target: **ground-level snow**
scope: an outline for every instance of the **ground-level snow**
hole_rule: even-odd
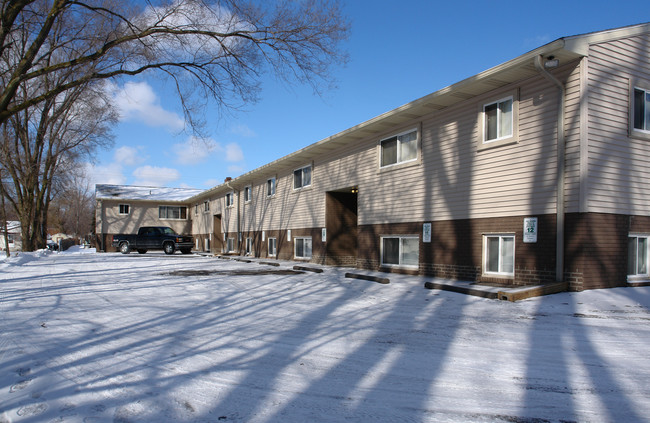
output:
[[[424,289],[424,278],[392,277],[389,285],[344,277],[345,269],[326,268],[323,273],[272,273],[285,268],[196,256],[152,254],[143,255],[39,253],[0,261],[0,422],[302,422],[572,422],[647,422],[650,415],[650,288],[624,288],[567,293],[513,303]]]

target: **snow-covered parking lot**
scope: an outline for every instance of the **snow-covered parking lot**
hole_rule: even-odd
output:
[[[0,261],[0,423],[9,422],[381,422],[638,422],[650,419],[650,287],[565,293],[513,303],[423,289],[424,278],[392,278],[388,285],[343,277],[346,269],[326,268],[323,273],[291,273],[292,262],[279,267],[196,256],[145,254],[92,253],[91,249],[68,253],[34,253]]]

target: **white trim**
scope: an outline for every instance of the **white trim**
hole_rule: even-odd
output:
[[[420,243],[420,236],[416,234],[396,235],[391,234],[389,235],[380,235],[380,263],[382,267],[386,267],[406,269],[419,269],[419,265],[420,259],[419,255]],[[411,264],[402,264],[403,254],[403,239],[414,239],[418,241],[418,252],[417,256],[418,264],[415,265]],[[399,239],[398,259],[399,263],[396,264],[392,263],[384,263],[384,239]]]
[[[291,172],[292,183],[293,191],[297,191],[311,187],[313,184],[313,164],[309,164],[304,166],[296,168]],[[299,187],[295,187],[295,172],[299,170],[302,171],[307,168],[310,168],[310,180],[308,185],[304,185],[304,172],[301,173],[301,184],[303,184]]]
[[[421,155],[420,150],[420,129],[416,126],[384,138],[380,139],[378,143],[378,163],[380,169],[385,169],[401,165],[408,163],[417,162]],[[413,159],[405,160],[400,160],[400,151],[399,146],[401,143],[399,137],[404,135],[413,133],[415,131],[416,155]],[[382,155],[383,151],[382,144],[386,141],[391,139],[396,137],[397,145],[397,153],[396,162],[390,164],[382,165]]]
[[[308,260],[312,258],[313,254],[313,241],[311,236],[296,236],[298,237],[294,237],[294,258],[297,259],[301,259]],[[308,240],[310,241],[309,256],[298,256],[297,253],[297,241],[300,241],[298,240],[302,240],[304,241]],[[303,241],[303,253],[304,251],[304,243]]]
[[[122,216],[131,214],[131,209],[130,204],[126,203],[121,203],[119,204],[118,205],[118,215],[122,215]],[[128,212],[124,213],[121,211],[123,206],[126,207],[127,211]]]
[[[483,274],[487,276],[506,277],[510,278],[514,277],[515,269],[516,245],[516,238],[514,233],[487,233],[483,235],[482,250],[482,260]],[[499,271],[487,271],[488,263],[488,246],[487,244],[488,238],[495,238],[499,237],[499,250],[498,263]],[[503,264],[501,254],[501,247],[503,238],[512,238],[512,272],[503,271],[502,266]]]
[[[274,197],[276,193],[277,187],[277,179],[276,177],[272,177],[267,179],[264,189],[265,189],[265,194],[267,198]],[[270,195],[268,192],[269,185],[269,181],[272,181],[272,192]]]
[[[645,273],[640,273],[626,274],[629,281],[647,280],[650,276],[650,234],[644,233],[628,233],[628,247],[629,245],[629,238],[637,238],[637,248],[638,246],[638,239],[641,238],[646,239],[646,269]],[[629,266],[629,250],[628,248],[627,257],[626,270]],[[639,264],[635,262],[635,264]]]
[[[503,98],[487,103],[483,103],[482,122],[483,134],[482,138],[482,142],[485,144],[496,142],[511,138],[514,136],[514,127],[515,123],[514,116],[514,110],[515,104],[513,95],[510,95]],[[500,125],[500,110],[498,105],[508,101],[510,101],[510,105],[511,109],[510,114],[510,133],[505,136],[498,136]],[[487,125],[486,113],[485,111],[486,107],[497,104],[497,137],[493,139],[487,139],[488,130]]]
[[[229,208],[234,207],[234,191],[230,191],[224,195],[225,207],[225,208]],[[230,203],[229,201],[230,198]]]
[[[248,185],[244,187],[244,201],[246,205],[252,201],[252,186],[250,185]]]
[[[276,257],[277,255],[277,238],[275,237],[269,237],[268,240],[267,248],[267,252],[268,256],[272,257]],[[272,254],[271,251],[270,245],[272,239],[274,243],[274,247],[273,252]]]

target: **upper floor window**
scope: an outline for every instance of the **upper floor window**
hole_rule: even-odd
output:
[[[195,215],[198,215],[199,213],[199,206],[200,205],[196,204],[194,209]],[[198,250],[198,247],[197,248]]]
[[[271,178],[267,180],[266,185],[266,195],[270,197],[271,196],[275,195],[276,191],[276,178]]]
[[[122,215],[128,215],[130,212],[130,205],[128,204],[119,204],[119,214]]]
[[[483,114],[484,136],[483,141],[485,143],[511,137],[513,136],[513,97],[508,97],[492,103],[483,105]]]
[[[633,111],[633,128],[637,130],[646,131],[650,131],[650,90],[646,90],[639,88],[634,88]]]
[[[210,204],[209,201],[204,201],[204,212],[209,212],[210,208]]]
[[[417,159],[418,146],[417,145],[417,130],[409,130],[409,131],[384,139],[380,141],[380,164],[382,167],[415,160]]]
[[[234,193],[232,192],[225,194],[225,206],[228,207],[232,207],[234,204]]]
[[[294,189],[298,189],[310,186],[311,184],[311,179],[312,169],[311,165],[298,169],[294,170]]]
[[[187,207],[181,206],[159,206],[159,219],[187,219]]]
[[[252,199],[252,187],[250,186],[246,186],[244,189],[244,201],[246,202],[250,202]]]

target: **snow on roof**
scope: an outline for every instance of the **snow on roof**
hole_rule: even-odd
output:
[[[110,199],[133,200],[166,201],[183,201],[204,191],[203,189],[180,188],[158,187],[133,186],[123,185],[111,185],[97,184],[95,187],[95,195],[96,199]]]
[[[18,221],[7,221],[7,231],[11,233],[16,232],[20,233],[21,229],[20,222]]]

